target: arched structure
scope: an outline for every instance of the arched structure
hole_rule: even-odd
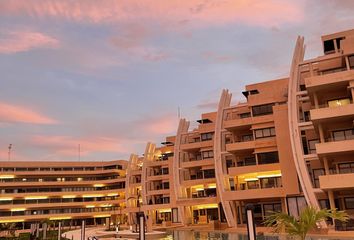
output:
[[[295,47],[291,66],[289,82],[288,93],[288,113],[290,138],[291,142],[291,146],[293,157],[300,183],[302,187],[303,193],[308,205],[310,205],[316,208],[320,208],[312,184],[311,179],[309,175],[306,163],[302,146],[301,137],[301,131],[299,127],[299,123],[300,119],[299,114],[300,105],[299,107],[300,77],[300,66],[304,59],[305,48],[304,43],[304,38],[299,36],[297,39]],[[326,227],[325,222],[322,222],[321,226]]]
[[[232,94],[228,92],[228,90],[223,89],[218,106],[216,119],[215,126],[214,149],[215,172],[218,195],[223,208],[226,219],[229,227],[236,227],[236,221],[231,208],[230,201],[224,201],[224,195],[226,187],[226,181],[228,181],[228,176],[224,174],[223,168],[222,155],[222,151],[221,147],[222,143],[222,127],[224,111],[225,108],[230,106]]]
[[[188,132],[189,127],[190,123],[184,119],[180,119],[176,135],[174,151],[173,172],[174,181],[174,185],[176,201],[178,201],[183,195],[182,189],[180,186],[181,182],[180,175],[181,164],[180,159],[181,151],[180,147],[182,138],[182,134],[184,134]],[[178,207],[178,214],[183,225],[184,224],[185,226],[186,222],[185,209],[182,207]]]

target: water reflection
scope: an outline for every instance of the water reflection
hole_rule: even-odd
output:
[[[160,239],[161,240],[248,240],[248,236],[236,233],[211,232],[204,232],[192,231],[174,230],[176,231],[171,231],[169,232],[167,237]],[[289,240],[292,239],[284,236],[257,236],[257,240]],[[335,238],[313,237],[307,237],[306,240],[349,240],[352,238]]]

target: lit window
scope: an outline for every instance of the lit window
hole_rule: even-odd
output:
[[[332,100],[328,101],[328,106],[331,107],[335,107],[342,106],[350,104],[350,99],[348,98],[344,98],[342,99]]]

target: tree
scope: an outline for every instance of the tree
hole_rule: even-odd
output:
[[[340,221],[345,222],[349,219],[348,214],[343,211],[338,211],[335,209],[332,210],[324,209],[319,210],[311,206],[308,206],[301,212],[298,218],[289,215],[285,213],[279,212],[274,212],[265,219],[264,224],[268,227],[272,227],[275,232],[280,232],[284,230],[289,235],[301,240],[305,240],[306,236],[308,232],[316,228],[319,223],[328,219],[329,218],[336,219]]]
[[[11,237],[15,236],[16,226],[16,224],[14,223],[1,223],[0,226],[0,232],[5,232],[5,236],[6,235],[12,236]],[[7,234],[6,233],[7,231]]]

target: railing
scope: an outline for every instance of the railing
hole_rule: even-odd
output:
[[[58,198],[38,199],[34,199],[28,200],[24,199],[12,200],[2,200],[0,201],[0,205],[15,205],[32,204],[36,204],[57,203],[71,203],[90,202],[94,201],[96,202],[107,201],[122,200],[125,198],[120,198],[119,194],[118,196],[112,197],[100,197],[84,198],[80,197],[78,198]]]
[[[275,177],[273,178],[264,178],[254,181],[249,181],[245,183],[241,184],[239,184],[237,188],[234,190],[244,190],[259,189],[278,188],[282,187],[282,184],[281,177]]]
[[[40,167],[32,168],[34,167],[29,168],[25,168],[21,167],[22,168],[16,167],[6,167],[0,168],[0,171],[5,172],[21,172],[28,171],[32,172],[37,171],[56,171],[54,172],[61,171],[98,171],[115,169],[119,170],[123,170],[122,166],[120,165],[115,165],[114,167],[110,166],[102,167],[60,167],[62,168],[55,167],[47,168],[49,167],[44,168]]]
[[[125,176],[115,175],[116,176],[100,177],[77,177],[73,178],[71,177],[67,177],[43,178],[25,178],[27,177],[21,178],[16,178],[0,179],[0,182],[24,182],[22,183],[29,182],[73,182],[92,181],[100,181],[107,180],[120,179],[125,178]]]
[[[68,208],[54,209],[42,210],[38,210],[32,209],[34,210],[16,211],[0,211],[0,217],[22,216],[30,216],[43,215],[64,214],[80,213],[103,212],[108,212],[115,211],[121,209],[120,207],[95,207],[91,208]]]
[[[89,187],[65,188],[67,187],[59,188],[34,188],[8,189],[3,189],[0,193],[3,194],[9,194],[28,193],[36,193],[55,192],[62,192],[60,193],[67,192],[82,192],[89,191],[87,192],[98,191],[102,191],[114,189],[125,189],[125,184],[123,184],[118,186],[100,187]]]

